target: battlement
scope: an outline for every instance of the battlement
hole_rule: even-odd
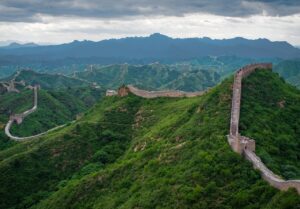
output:
[[[246,66],[242,68],[237,71],[234,77],[234,81],[233,85],[232,104],[231,118],[230,127],[230,135],[238,136],[239,134],[239,126],[240,108],[240,104],[242,88],[242,79],[246,77],[257,70],[272,70],[272,64],[270,63],[260,63],[256,64],[251,64]]]
[[[261,160],[255,153],[255,140],[240,135],[239,130],[240,108],[241,103],[242,85],[242,80],[249,75],[257,70],[272,70],[272,63],[258,63],[245,66],[237,71],[234,77],[234,82],[232,88],[232,107],[231,111],[230,132],[228,136],[228,142],[233,150],[234,151],[246,157],[246,159],[250,161],[256,169],[260,170],[262,176],[269,184],[278,189],[282,190],[286,190],[290,188],[295,188],[300,195],[300,180],[284,180],[280,177],[267,168]]]
[[[7,136],[14,140],[21,140],[33,138],[34,137],[16,137],[11,135],[10,130],[11,127],[14,122],[18,123],[16,124],[21,124],[23,121],[25,117],[26,117],[37,110],[38,100],[38,90],[40,87],[41,86],[37,85],[35,86],[31,88],[29,88],[33,90],[33,107],[30,109],[23,112],[23,113],[11,115],[9,120],[5,128],[5,132]]]
[[[119,87],[118,94],[120,96],[127,96],[129,92],[138,96],[145,98],[149,98],[166,97],[192,97],[204,95],[205,91],[191,92],[187,92],[175,90],[171,90],[155,91],[150,91],[142,90],[137,88],[132,85],[127,85],[129,86],[124,86],[120,88]]]

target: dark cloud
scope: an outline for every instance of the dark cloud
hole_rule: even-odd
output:
[[[37,0],[1,0],[0,5],[0,21],[25,22],[40,21],[40,15],[63,16],[96,17],[97,18],[117,18],[143,15],[148,16],[157,15],[176,16],[180,16],[191,13],[206,13],[224,16],[237,17],[242,17],[257,14],[264,14],[272,16],[282,16],[300,13],[300,0],[179,0],[95,0],[49,0],[45,1]]]

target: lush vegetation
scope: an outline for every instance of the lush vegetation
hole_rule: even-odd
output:
[[[13,125],[11,132],[18,136],[28,136],[42,132],[59,125],[72,121],[83,113],[94,104],[103,96],[104,92],[103,90],[89,87],[80,87],[76,88],[69,88],[62,90],[44,90],[42,89],[38,91],[38,109],[28,117],[27,116],[21,125]],[[0,128],[1,138],[6,139],[4,135],[4,127],[8,119],[9,115],[16,113],[20,113],[31,108],[33,105],[33,95],[32,90],[25,89],[18,93],[5,93],[0,96]],[[6,147],[6,141],[0,140],[0,149]]]
[[[300,100],[300,91],[288,84],[276,74],[269,71],[260,71],[249,76],[243,83],[242,105],[241,114],[241,122],[240,127],[243,134],[253,138],[256,140],[257,148],[257,153],[271,170],[278,174],[279,174],[288,179],[300,179]]]
[[[101,101],[75,123],[42,138],[19,144],[0,152],[0,208],[61,208],[150,208],[249,208],[296,208],[300,206],[300,198],[295,190],[281,192],[271,187],[261,179],[260,174],[253,169],[251,164],[232,151],[227,142],[226,135],[228,133],[231,102],[231,91],[232,79],[228,79],[202,97],[177,99],[163,98],[147,100],[131,95],[122,98],[116,97],[108,97]],[[256,86],[257,91],[261,90]]]

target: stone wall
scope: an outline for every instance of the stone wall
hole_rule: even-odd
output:
[[[166,97],[193,97],[202,95],[206,92],[205,91],[193,92],[187,92],[174,90],[156,91],[150,91],[142,90],[137,88],[132,85],[129,85],[125,87],[121,87],[118,94],[121,96],[125,96],[130,92],[138,96],[145,98],[149,98]]]
[[[48,133],[50,130],[47,130],[49,131],[43,133],[32,136],[26,137],[20,137],[14,136],[10,133],[10,129],[14,122],[15,122],[18,124],[22,123],[23,119],[29,115],[37,110],[38,100],[38,89],[41,88],[37,85],[32,88],[33,90],[33,107],[30,109],[20,114],[11,115],[10,118],[5,127],[5,134],[11,139],[17,141],[21,141],[35,138],[45,134],[46,133]],[[51,129],[52,130],[51,131],[57,128],[61,127],[61,126]]]
[[[272,63],[261,63],[259,64],[254,64],[248,65],[242,68],[237,71],[234,77],[234,81],[232,89],[233,92],[232,97],[232,105],[231,114],[230,129],[228,137],[228,141],[233,150],[238,153],[243,155],[253,164],[254,168],[258,169],[261,173],[263,178],[271,185],[276,188],[282,190],[286,190],[290,188],[295,188],[300,195],[300,180],[284,180],[280,177],[267,168],[261,160],[255,153],[255,142],[254,140],[244,136],[241,136],[239,132],[239,125],[240,111],[242,88],[242,80],[246,77],[252,73],[257,70],[272,70]]]
[[[298,192],[300,195],[300,180],[284,180],[280,177],[267,168],[261,160],[253,151],[249,150],[245,150],[244,152],[244,156],[253,164],[254,168],[258,169],[261,173],[264,180],[266,180],[269,184],[278,189],[283,190],[287,190],[292,187],[293,188],[295,188]]]
[[[271,70],[272,68],[272,64],[270,63],[262,63],[258,64],[254,64],[248,65],[242,68],[237,71],[234,77],[233,89],[232,102],[231,121],[230,126],[230,135],[237,136],[238,136],[239,132],[239,124],[240,110],[240,106],[242,86],[242,79],[246,77],[250,74],[256,70],[263,69],[267,69]]]

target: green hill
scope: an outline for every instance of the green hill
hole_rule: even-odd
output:
[[[130,65],[126,64],[120,65],[113,65],[95,68],[92,70],[76,73],[75,77],[94,82],[105,88],[110,88],[115,89],[124,84],[132,84],[139,87],[150,90],[157,89],[171,89],[187,91],[197,91],[206,89],[215,85],[220,81],[220,75],[212,70],[203,70],[199,67],[188,65],[166,65],[155,63],[156,64],[142,65]]]
[[[28,136],[43,132],[58,125],[60,125],[71,121],[75,119],[77,115],[83,113],[94,104],[103,96],[104,92],[103,90],[89,87],[82,87],[78,88],[70,88],[62,90],[44,90],[42,89],[38,91],[38,110],[26,118],[21,125],[13,125],[11,132],[18,136]],[[0,140],[0,149],[6,147],[6,143],[12,144],[10,143],[4,134],[4,127],[10,114],[16,113],[20,113],[31,108],[33,104],[33,95],[32,90],[23,90],[19,93],[6,93],[0,96],[0,135],[3,140]]]
[[[150,208],[206,208],[300,208],[300,197],[295,190],[281,192],[269,186],[244,158],[233,152],[227,142],[226,135],[229,129],[232,79],[227,79],[203,96],[192,98],[160,98],[148,100],[131,95],[124,97],[107,97],[92,108],[78,121],[39,139],[24,142],[0,152],[0,208],[51,208],[55,209],[72,208]],[[267,78],[259,74],[257,79],[260,85],[250,89],[259,93],[266,84],[278,82],[276,75]],[[282,83],[285,89],[282,94],[298,94],[294,89]],[[293,122],[281,120],[277,123],[289,124]],[[284,155],[280,155],[280,160],[289,159]],[[248,82],[252,82],[254,77],[250,77]],[[274,89],[274,94],[281,89]],[[260,121],[260,117],[256,117],[256,121]],[[248,95],[247,90],[244,95]]]

